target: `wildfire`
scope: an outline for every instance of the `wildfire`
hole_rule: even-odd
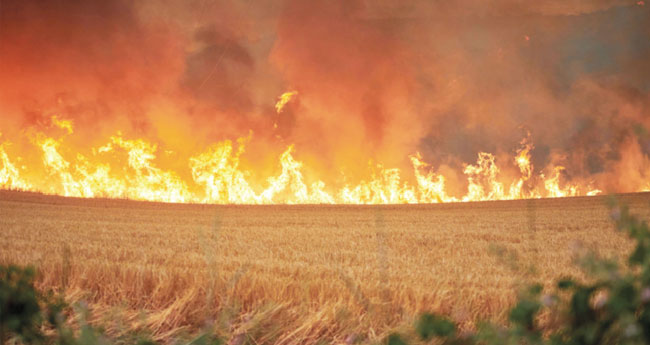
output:
[[[156,166],[158,145],[142,139],[127,139],[119,132],[109,138],[106,144],[93,150],[89,157],[78,152],[73,158],[66,158],[65,140],[74,133],[72,121],[52,116],[51,126],[65,130],[65,135],[58,139],[39,132],[31,136],[30,142],[40,150],[42,169],[47,175],[34,178],[25,173],[30,169],[17,167],[15,163],[21,157],[11,157],[6,150],[10,142],[0,142],[0,187],[77,197],[105,197],[155,201],[230,204],[272,204],[276,203],[297,204],[368,204],[431,203],[552,197],[601,194],[601,190],[572,184],[562,180],[565,168],[561,166],[546,168],[548,177],[541,171],[536,177],[531,161],[531,152],[534,148],[528,135],[524,140],[510,163],[519,170],[520,176],[511,182],[503,181],[495,155],[480,151],[475,164],[466,164],[463,173],[466,177],[467,193],[461,196],[452,196],[447,189],[447,178],[437,172],[416,153],[410,157],[415,183],[409,183],[407,176],[398,168],[386,168],[379,164],[371,165],[370,178],[353,185],[348,184],[335,188],[318,179],[307,179],[304,175],[304,164],[293,156],[295,149],[292,144],[278,157],[277,174],[265,178],[266,185],[255,183],[251,173],[241,167],[240,160],[252,138],[253,132],[235,142],[228,140],[222,141],[189,158],[187,165],[192,177],[183,179],[178,172]],[[284,93],[278,104],[279,112],[296,92]],[[120,156],[125,163],[118,163]]]
[[[445,180],[444,176],[435,174],[429,171],[426,175],[421,173],[421,170],[426,169],[429,165],[423,162],[420,154],[416,153],[415,155],[410,157],[413,165],[419,191],[420,191],[422,202],[431,202],[436,203],[458,201],[454,198],[452,198],[447,195],[445,189]]]
[[[56,115],[51,116],[51,121],[53,125],[61,129],[65,130],[68,134],[72,134],[73,132],[73,126],[71,121],[69,120],[65,120],[61,119]]]
[[[281,113],[286,104],[290,102],[298,93],[297,91],[289,91],[284,93],[279,97],[275,106],[277,114]]]
[[[3,2],[0,24],[0,133],[0,187],[75,197],[103,197],[190,203],[258,204],[321,203],[429,203],[593,195],[650,190],[650,145],[647,78],[639,77],[639,66],[650,59],[650,49],[626,49],[648,39],[647,0],[634,0],[626,6],[614,6],[605,1],[571,1],[559,7],[527,1],[499,12],[500,6],[466,6],[462,3],[362,1],[361,7],[346,1],[287,1],[278,6],[257,2],[211,1],[209,6],[197,6],[193,1],[26,1]],[[570,49],[576,37],[616,58],[593,61],[591,49]],[[558,25],[568,18],[576,19],[569,25]],[[530,129],[535,137],[527,136],[521,129]]]
[[[5,146],[7,146],[7,143],[0,143],[0,161],[2,164],[2,169],[0,169],[0,187],[7,189],[27,190],[31,190],[31,185],[21,179],[19,171],[9,158],[9,157],[5,150]],[[1,139],[1,132],[0,137]]]

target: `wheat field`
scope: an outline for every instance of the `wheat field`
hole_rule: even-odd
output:
[[[111,334],[146,328],[152,330],[155,339],[171,343],[176,337],[212,326],[232,343],[266,343],[279,344],[331,342],[340,343],[379,339],[392,330],[410,326],[418,312],[433,311],[449,315],[465,329],[472,329],[480,319],[505,323],[507,307],[515,300],[518,286],[534,280],[550,286],[554,280],[567,275],[582,276],[574,261],[577,254],[592,250],[603,256],[623,256],[631,249],[631,242],[614,230],[604,198],[598,197],[426,205],[364,206],[228,206],[153,203],[119,200],[65,198],[13,191],[0,191],[0,264],[34,264],[39,271],[38,288],[63,292],[69,302],[87,302],[94,320],[103,324]],[[650,194],[633,194],[620,197],[637,214],[647,219],[650,214]]]

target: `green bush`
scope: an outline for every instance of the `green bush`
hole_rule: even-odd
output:
[[[41,336],[39,329],[41,322],[41,314],[40,307],[38,303],[39,296],[37,291],[33,287],[33,281],[35,273],[32,268],[22,268],[15,266],[4,267],[0,265],[0,341],[4,344],[11,336],[20,336],[24,341],[31,342],[38,340]]]

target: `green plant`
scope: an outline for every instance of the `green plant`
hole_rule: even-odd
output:
[[[11,336],[18,336],[24,341],[31,342],[40,340],[41,336],[39,329],[42,320],[42,316],[38,302],[40,296],[33,286],[33,281],[35,274],[34,269],[29,267],[25,268],[21,268],[16,266],[0,267],[0,341],[3,345]]]

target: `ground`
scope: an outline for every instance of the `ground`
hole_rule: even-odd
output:
[[[64,292],[68,300],[88,302],[95,320],[107,323],[109,333],[145,326],[153,330],[157,339],[166,340],[215,322],[223,334],[245,334],[258,342],[291,343],[299,339],[312,342],[322,339],[344,342],[354,338],[372,338],[411,323],[417,312],[436,311],[450,316],[467,329],[483,318],[504,322],[506,309],[515,299],[518,285],[535,280],[550,286],[554,280],[567,275],[581,276],[574,258],[590,249],[604,256],[625,256],[632,243],[614,229],[605,197],[594,197],[425,205],[363,206],[229,206],[170,204],[118,200],[66,198],[0,190],[0,264],[34,264],[39,270],[38,287]],[[630,205],[634,213],[647,219],[650,214],[650,192],[621,196],[622,201]]]

